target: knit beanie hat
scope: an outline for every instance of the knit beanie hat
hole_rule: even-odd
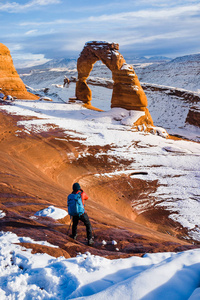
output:
[[[80,184],[78,183],[74,183],[73,186],[73,191],[76,192],[81,189]]]

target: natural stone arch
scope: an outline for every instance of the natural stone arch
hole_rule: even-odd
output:
[[[147,99],[145,94],[141,86],[137,76],[134,71],[131,65],[128,65],[122,55],[118,52],[119,48],[119,45],[114,43],[100,42],[92,41],[94,42],[87,42],[84,47],[78,59],[77,64],[78,76],[78,80],[76,84],[76,97],[80,100],[89,105],[90,105],[92,98],[92,94],[90,89],[87,84],[86,80],[88,77],[95,63],[100,60],[112,71],[112,76],[114,83],[113,88],[113,92],[111,102],[111,108],[115,107],[119,107],[124,108],[128,110],[136,110],[145,111],[147,106]]]

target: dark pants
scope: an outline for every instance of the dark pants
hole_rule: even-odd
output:
[[[89,218],[86,212],[80,216],[73,216],[72,234],[72,235],[74,238],[77,234],[77,226],[80,219],[84,224],[86,226],[87,238],[89,241],[92,237],[92,228],[90,223]]]

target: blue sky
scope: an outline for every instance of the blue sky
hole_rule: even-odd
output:
[[[55,58],[72,57],[77,58],[83,47],[85,42],[93,40],[113,42],[119,43],[120,47],[120,51],[125,58],[136,56],[167,56],[172,58],[183,55],[200,53],[200,0],[178,0],[174,1],[166,0],[143,0],[133,1],[103,0],[99,1],[89,0],[64,0],[30,0],[0,1],[0,42],[9,47],[14,61],[17,66],[22,63],[38,63],[43,62],[47,59]]]

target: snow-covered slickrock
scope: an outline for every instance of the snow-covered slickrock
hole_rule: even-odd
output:
[[[0,84],[1,92],[5,95],[10,95],[13,97],[15,97],[23,99],[32,99],[34,100],[39,98],[35,95],[28,92],[27,91],[25,86],[23,82],[19,76],[14,66],[12,58],[9,50],[4,44],[0,43]]]
[[[86,81],[95,63],[100,60],[112,71],[112,77],[114,82],[113,87],[113,92],[111,102],[111,108],[116,107],[120,107],[129,110],[137,110],[145,112],[144,117],[142,119],[142,123],[153,125],[153,121],[147,108],[147,98],[141,86],[137,76],[132,66],[126,63],[125,59],[123,57],[119,52],[119,45],[115,43],[112,43],[92,41],[86,43],[77,61],[78,80],[76,84],[76,97],[88,105],[90,105],[92,98],[92,93]]]

